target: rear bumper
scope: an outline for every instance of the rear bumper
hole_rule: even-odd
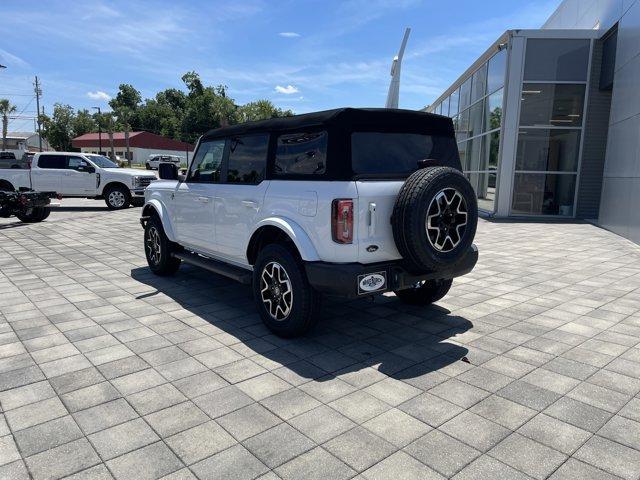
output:
[[[399,261],[369,264],[349,263],[306,262],[305,267],[308,280],[312,287],[321,292],[331,295],[353,298],[408,288],[421,280],[431,280],[450,279],[464,275],[470,272],[476,264],[478,259],[478,250],[476,246],[472,245],[466,255],[455,265],[436,271],[416,275],[409,272],[403,267]],[[365,282],[364,288],[360,285],[361,280]]]

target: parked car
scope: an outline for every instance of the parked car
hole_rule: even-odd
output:
[[[174,164],[179,168],[184,161],[184,158],[176,155],[150,155],[148,160],[145,165],[147,170],[158,169],[161,163],[169,163]]]
[[[22,168],[26,168],[27,163],[24,159],[17,159],[13,152],[1,151],[0,154],[0,168],[18,169]]]
[[[252,285],[256,307],[266,325],[276,334],[288,337],[303,334],[314,325],[321,293],[356,298],[391,291],[408,304],[426,305],[441,299],[450,289],[453,278],[471,272],[479,255],[473,243],[477,221],[477,203],[474,191],[462,173],[452,122],[447,117],[406,110],[347,108],[225,127],[208,132],[200,139],[186,177],[178,176],[175,165],[161,164],[160,179],[146,188],[142,219],[146,257],[151,271],[158,275],[173,275],[183,261]]]
[[[42,152],[34,155],[30,170],[0,170],[0,186],[6,190],[17,190],[24,188],[45,191],[53,191],[65,197],[81,197],[97,199],[103,199],[109,209],[127,208],[132,203],[143,204],[144,190],[156,177],[138,170],[121,168],[109,159],[101,155],[75,152]]]

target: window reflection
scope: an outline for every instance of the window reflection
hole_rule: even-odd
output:
[[[524,80],[529,81],[541,80],[546,81],[586,81],[589,58],[590,41],[582,39],[527,39]]]
[[[514,192],[512,202],[512,213],[519,214],[572,216],[574,199],[576,175],[556,174],[516,173],[514,179]]]
[[[581,130],[551,129],[528,129],[522,128],[519,133],[516,160],[516,170],[537,171],[559,171],[576,172],[578,164]]]
[[[585,85],[579,84],[547,84],[525,83],[522,89],[520,125],[527,126],[545,126],[549,125],[566,126],[582,126]]]
[[[504,86],[504,82],[506,70],[507,49],[505,49],[497,53],[489,60],[488,65],[487,88],[488,93],[491,93]]]

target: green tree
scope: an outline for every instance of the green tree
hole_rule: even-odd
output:
[[[96,132],[98,125],[96,119],[86,108],[77,112],[73,119],[72,126],[74,138],[83,134],[87,133]]]
[[[6,150],[7,139],[9,115],[12,113],[16,112],[17,109],[15,105],[12,105],[8,99],[0,99],[0,114],[2,117],[2,150]]]
[[[238,108],[238,118],[240,122],[253,121],[279,117],[290,116],[294,113],[290,110],[283,110],[276,107],[270,100],[260,100],[248,103]]]
[[[74,137],[74,131],[75,113],[73,108],[69,105],[55,103],[51,117],[45,115],[41,116],[44,125],[43,136],[55,150],[63,151],[67,151],[71,149],[71,141]]]

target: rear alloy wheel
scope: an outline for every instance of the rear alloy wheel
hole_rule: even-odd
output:
[[[395,291],[394,292],[399,299],[405,303],[413,305],[429,305],[443,298],[448,292],[453,284],[451,279],[446,280],[431,280],[419,282],[411,288]]]
[[[311,329],[316,323],[316,313],[318,309],[319,295],[309,284],[301,261],[285,246],[278,244],[269,244],[259,252],[253,271],[253,293],[257,309],[266,326],[277,335],[284,337],[293,337],[302,335]]]
[[[291,312],[293,304],[293,292],[290,279],[284,267],[276,262],[270,262],[263,268],[260,279],[260,291],[262,302],[272,318],[277,321],[285,320]]]
[[[108,191],[104,193],[105,202],[108,208],[112,210],[124,209],[129,207],[131,200],[131,196],[129,191],[125,187],[115,186],[108,189]]]
[[[152,216],[145,225],[144,236],[145,253],[149,267],[154,274],[161,276],[172,275],[180,268],[181,260],[172,256],[175,245],[167,238],[161,223],[157,216]]]

